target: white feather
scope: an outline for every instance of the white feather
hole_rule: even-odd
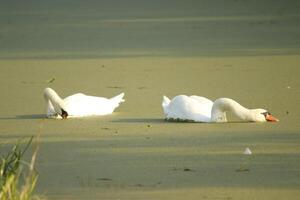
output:
[[[59,96],[54,90],[50,88],[46,88],[44,91],[44,95],[47,102],[48,103],[47,108],[47,117],[56,117],[60,118],[61,112],[61,108],[68,113],[68,117],[81,117],[97,115],[107,115],[112,113],[118,107],[120,103],[126,101],[122,98],[124,97],[124,92],[110,99],[102,97],[90,96],[80,93],[75,94],[62,99]]]

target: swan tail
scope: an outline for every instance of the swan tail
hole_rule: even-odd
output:
[[[168,97],[164,96],[163,97],[162,106],[165,114],[167,115],[169,111],[168,110],[169,105],[171,101]]]
[[[123,93],[122,93],[118,95],[114,97],[113,97],[110,99],[112,103],[116,105],[116,107],[119,106],[120,103],[125,102],[125,98],[124,100],[123,98],[125,94]]]

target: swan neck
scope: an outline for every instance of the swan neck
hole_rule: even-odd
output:
[[[63,99],[61,99],[61,98],[54,90],[50,88],[46,88],[44,91],[44,97],[48,104],[52,104],[53,108],[54,108],[55,112],[61,115],[62,113],[62,109],[65,110],[65,107]]]
[[[231,99],[227,98],[222,98],[218,99],[214,102],[212,110],[212,119],[211,117],[212,122],[227,122],[226,112],[231,112],[238,118],[242,120],[249,120],[250,116],[250,112],[249,109],[246,108],[241,105],[235,101]]]

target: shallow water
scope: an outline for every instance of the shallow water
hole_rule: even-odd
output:
[[[259,56],[255,57],[225,57],[203,58],[188,57],[182,58],[166,57],[106,59],[60,60],[0,60],[0,78],[1,100],[0,123],[1,130],[0,135],[2,147],[7,148],[7,144],[13,144],[21,138],[41,135],[37,168],[39,172],[38,191],[50,199],[161,199],[181,199],[187,196],[191,199],[224,198],[250,199],[257,198],[271,199],[294,198],[299,194],[300,154],[300,129],[298,121],[299,111],[299,56]],[[214,99],[226,96],[234,99],[249,108],[260,107],[266,108],[280,119],[280,123],[228,123],[222,124],[188,123],[173,123],[165,122],[161,106],[162,94],[171,97],[178,94],[201,95]],[[45,119],[45,105],[42,94],[44,87],[52,87],[63,97],[80,91],[89,94],[110,97],[122,92],[126,92],[125,101],[112,116],[84,119],[75,119],[61,120]],[[247,146],[252,150],[253,155],[244,157],[243,152]]]
[[[188,56],[249,55],[300,54],[300,17],[299,13],[300,7],[299,1],[293,0],[281,0],[275,2],[271,0],[253,1],[228,0],[224,1],[214,0],[188,0],[183,2],[179,0],[154,0],[150,2],[145,0],[132,0],[124,2],[120,0],[83,1],[53,1],[49,2],[34,0],[27,2],[2,2],[0,10],[0,58],[88,58],[134,56]]]
[[[42,1],[33,0],[24,2],[2,2],[0,8],[0,145],[1,155],[20,139],[25,142],[30,136],[40,136],[37,169],[39,173],[37,192],[44,195],[49,199],[249,199],[297,199],[300,192],[300,146],[299,103],[300,28],[299,1],[290,0],[280,1],[263,0],[258,2],[234,0],[218,1],[207,0],[195,1],[163,0],[143,1],[139,0],[121,1],[116,0],[86,1]],[[165,123],[161,106],[162,96],[166,95],[171,98],[179,94],[206,96],[212,100],[222,97],[229,97],[250,108],[265,107],[275,116],[280,119],[280,123],[240,123],[233,119],[232,123],[216,124],[192,123]],[[63,97],[79,92],[91,95],[111,97],[124,91],[126,101],[110,116],[81,119],[55,120],[45,118],[45,104],[42,93],[45,87],[52,87]],[[242,155],[247,146],[254,153],[250,156]],[[30,151],[25,157],[30,157]]]

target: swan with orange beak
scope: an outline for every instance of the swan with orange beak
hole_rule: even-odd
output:
[[[163,98],[162,106],[167,120],[191,121],[198,122],[227,122],[227,113],[231,113],[235,116],[241,121],[254,122],[278,122],[279,120],[272,115],[267,110],[258,108],[259,109],[249,109],[243,106],[234,100],[229,98],[220,98],[214,101],[214,102],[207,98],[199,96],[194,96],[178,95],[171,100],[165,96]]]

